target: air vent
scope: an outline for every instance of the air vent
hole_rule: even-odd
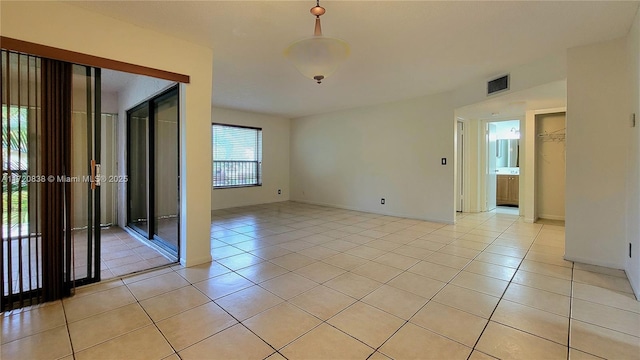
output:
[[[487,84],[487,95],[491,95],[500,92],[508,90],[510,85],[509,82],[509,74],[505,75],[490,81]]]

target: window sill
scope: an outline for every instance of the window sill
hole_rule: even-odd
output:
[[[221,186],[217,186],[211,187],[214,189],[212,190],[224,189],[228,189],[245,188],[258,187],[262,187],[262,184],[254,184],[252,185],[239,185]]]

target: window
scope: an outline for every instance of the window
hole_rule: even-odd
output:
[[[219,188],[257,186],[262,185],[262,129],[218,124],[213,124],[213,188]]]

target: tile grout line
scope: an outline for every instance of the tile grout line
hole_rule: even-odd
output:
[[[567,337],[567,360],[570,360],[571,338],[572,317],[573,305],[574,295],[573,291],[574,277],[574,272],[575,262],[572,262],[571,273],[570,291],[569,312],[568,326]]]
[[[472,348],[472,351],[467,358],[467,360],[470,360],[471,354],[475,351],[481,351],[476,349],[476,348],[486,329],[491,321],[491,317],[492,318],[499,305],[512,282],[516,274],[519,270],[526,257],[537,238],[542,230],[544,226],[544,224],[537,233],[533,240],[529,246],[526,252],[520,261],[516,270],[512,276],[495,306],[488,319],[483,329],[477,338]]]
[[[65,320],[65,325],[67,330],[67,334],[71,348],[71,356],[72,356],[74,360],[76,357],[76,353],[74,349],[73,342],[71,338],[69,326],[69,324],[63,300],[60,300]]]
[[[456,285],[451,283],[463,270],[481,254],[485,251],[487,247],[488,247],[496,241],[499,237],[501,235],[510,227],[518,221],[514,219],[506,230],[501,232],[499,236],[498,236],[481,251],[473,258],[469,260],[469,262],[461,269],[459,269],[457,273],[446,282],[444,286],[437,291],[432,297],[428,299],[427,303],[426,303],[422,306],[401,326],[379,346],[376,350],[377,351],[388,341],[401,329],[408,323],[409,323],[411,318],[412,318],[428,304],[429,302],[434,301],[438,303],[437,301],[433,300],[447,285],[451,285],[458,286]],[[435,332],[431,330],[418,325],[419,327],[435,334],[451,340],[455,342],[459,343],[458,341],[453,339],[451,339],[441,334]],[[432,252],[437,254],[440,250],[449,245],[454,241],[462,238],[460,237],[456,237],[455,239],[450,242],[446,244],[445,244],[437,250]],[[430,234],[445,227],[446,225],[439,228],[435,229]],[[471,354],[475,348],[475,343],[474,346],[471,350],[472,350],[469,356],[471,356]],[[457,256],[458,255],[446,254],[448,253],[443,253],[441,254],[445,254],[453,256]],[[503,296],[507,288],[510,283],[510,281],[503,293]],[[483,224],[489,220],[487,219],[487,220],[482,222],[481,224]],[[469,313],[467,311],[461,310],[460,311],[467,313]],[[447,266],[435,263],[433,264],[444,266]],[[482,333],[478,336],[478,341],[482,334]],[[394,277],[395,278],[401,275],[402,273]],[[495,216],[495,215],[489,218],[490,219],[495,217]],[[472,231],[476,228],[475,227],[470,230]],[[465,235],[470,233],[471,232],[466,232]],[[488,318],[487,321],[487,325],[489,321],[489,319]],[[460,344],[464,346],[468,346],[460,343]],[[524,259],[524,256],[521,261],[521,263]],[[408,269],[403,272],[408,272]],[[515,276],[515,271],[512,277]],[[475,291],[477,290],[467,289],[470,290]],[[429,262],[426,260],[421,260],[424,261]],[[487,275],[483,275],[481,276],[485,276]],[[383,311],[385,310],[379,309]],[[389,280],[390,281],[394,279]],[[391,252],[393,251],[388,251]],[[451,268],[454,269],[456,268]],[[497,303],[496,306],[497,308]]]
[[[174,272],[176,272],[168,265],[164,265],[160,268],[150,269],[140,272],[140,274],[132,274],[129,276],[120,277],[112,279],[107,279],[110,281],[121,281],[123,284],[116,287],[124,286],[131,295],[135,301],[117,307],[106,311],[100,312],[84,318],[75,321],[80,321],[112,311],[117,310],[129,305],[136,304],[142,309],[156,329],[158,330],[168,344],[174,351],[174,353],[180,357],[175,349],[160,330],[157,326],[155,322],[150,316],[137,297],[130,290],[127,283],[124,283],[123,279],[151,272],[165,268],[171,269],[171,272],[167,272],[163,273],[133,282],[131,284],[138,282],[143,281]],[[108,339],[95,344],[80,351],[83,351],[105,343],[141,329],[150,325],[148,324],[123,333]],[[88,296],[111,290],[112,288],[101,290],[95,292],[84,296]],[[155,296],[159,296],[174,290],[171,290],[157,295]],[[68,328],[68,322],[65,310],[65,319]],[[74,360],[76,354],[72,346]],[[68,329],[70,343],[71,341],[71,337]],[[154,296],[148,299],[153,298]]]
[[[322,324],[323,323],[325,323],[335,328],[335,326],[334,326],[330,324],[325,320],[319,319],[323,321],[315,327],[306,332],[295,339],[290,342],[292,342],[296,340],[298,338],[311,331]],[[391,279],[384,283],[382,284],[385,284],[392,280],[394,278],[401,275],[406,272],[408,271],[406,269],[399,274]],[[287,269],[288,271],[288,273],[292,273],[296,274],[295,271],[296,270],[291,270]],[[227,267],[231,272],[237,273],[237,271]],[[369,262],[374,262],[375,259],[364,259],[367,260]],[[360,299],[356,299],[356,304],[357,302],[361,302],[363,301]],[[346,272],[351,272],[351,270],[342,269],[342,270],[346,270]],[[337,239],[333,239],[333,241],[342,239],[343,238],[339,238]],[[374,349],[374,353],[371,354],[373,355],[377,350],[378,349]],[[374,238],[372,238],[371,242],[372,241],[377,240]],[[292,253],[298,253],[297,251],[293,251]],[[392,253],[392,251],[387,251],[387,253]],[[344,333],[342,330],[336,328],[338,330]],[[256,337],[257,336],[264,341],[264,339],[260,338],[256,333]],[[290,302],[287,300],[283,300],[288,303]],[[272,246],[276,246],[280,244],[275,244]],[[315,259],[313,260],[320,261],[322,260]],[[404,324],[398,329],[398,330],[404,326]],[[353,338],[350,334],[346,334],[349,336]],[[300,310],[304,311],[305,313],[307,312],[303,309]],[[364,229],[361,231],[365,231],[368,229]],[[361,342],[359,339],[354,338],[355,339]],[[459,270],[458,273],[459,273],[463,270]],[[259,284],[255,283],[254,284],[259,286]],[[247,253],[249,252],[247,252],[243,250],[243,252]],[[406,323],[405,324],[409,321],[408,320],[404,322]],[[232,244],[228,244],[232,246],[234,245]],[[320,285],[322,285],[322,283],[317,284]],[[263,287],[261,285],[260,287],[264,289]],[[279,353],[279,351],[277,350],[275,351]],[[241,276],[243,275],[239,274],[237,274]],[[315,317],[312,313],[311,315]],[[239,323],[242,323],[240,320]],[[442,246],[446,246],[446,244]],[[317,246],[321,246],[323,245],[319,245]],[[378,308],[376,307],[374,306],[374,308]],[[349,225],[344,225],[346,226],[348,226]],[[264,259],[267,261],[269,260]],[[265,289],[266,290],[268,291],[268,289]],[[365,305],[366,303],[363,302]],[[264,310],[267,311],[268,309]],[[339,311],[338,315],[340,313]],[[294,231],[296,230],[291,230]],[[240,270],[242,269],[237,269]],[[249,280],[251,281],[250,278]],[[380,310],[383,311],[385,310]],[[393,223],[392,221],[391,223]],[[345,224],[341,224],[343,225]],[[380,226],[382,226],[381,224]],[[442,228],[441,226],[440,228]],[[435,230],[437,230],[436,228]],[[309,236],[311,236],[310,234]],[[292,239],[291,241],[293,241]],[[242,250],[241,248],[240,250]],[[376,258],[378,258],[377,256]],[[331,265],[330,263],[329,265]],[[430,298],[429,300],[431,300]],[[224,267],[224,264],[223,265]],[[344,309],[343,310],[344,312]],[[235,317],[234,318],[235,320]],[[246,325],[245,326],[246,328]],[[252,332],[253,334],[253,331]],[[395,335],[395,332],[394,333]]]
[[[328,319],[323,321],[328,325],[343,333],[373,349],[373,351],[366,359],[370,358],[377,353],[382,346],[408,323],[409,323],[409,320],[404,320],[404,323],[399,327],[377,347],[374,348],[369,345],[365,343],[361,340],[329,323],[328,320],[336,316],[350,308],[355,304],[359,303],[359,302],[372,307],[392,316],[400,318],[399,317],[375,306],[373,306],[361,300],[381,287],[379,287],[367,293],[359,299],[355,299],[356,301],[352,304],[343,309]],[[341,269],[347,271],[343,274],[339,275],[335,277],[341,276],[347,273],[351,273],[358,276],[362,276],[351,271],[361,266],[371,262],[375,262],[377,264],[386,265],[374,261],[381,257],[390,253],[397,254],[392,252],[394,251],[389,249],[386,253],[371,259],[362,258],[355,255],[352,255],[367,261],[367,263],[360,265],[353,269],[349,270],[342,268]],[[389,282],[407,272],[408,272],[408,269],[405,269],[395,276],[383,283],[379,282],[383,285],[387,285]],[[412,317],[426,305],[437,293],[427,300],[427,302],[416,311],[410,318]],[[358,246],[362,246],[373,241],[382,240],[379,238],[372,238],[372,240],[364,244],[358,244]],[[339,290],[329,287],[329,288],[339,292],[347,296],[351,297],[350,295],[346,294]],[[443,225],[443,226],[430,232],[422,236],[425,236],[447,225]],[[385,224],[379,226],[387,225],[396,221],[392,221],[392,222]],[[363,229],[362,233],[363,232],[372,229]],[[407,245],[408,244],[403,244],[399,247]],[[416,265],[414,263],[410,268]],[[444,288],[443,286],[438,292]],[[335,266],[335,265],[324,263],[330,265]],[[385,265],[394,268],[393,266]],[[398,254],[398,255],[405,256],[405,255]],[[426,261],[421,259],[420,259],[420,261]],[[344,251],[340,252],[344,254]],[[418,239],[417,237],[414,241]],[[397,270],[402,270],[401,268]],[[376,281],[378,280],[370,279]],[[365,277],[369,279],[371,278]],[[326,281],[330,281],[330,279]]]
[[[234,316],[221,306],[213,299],[204,293],[191,282],[185,278],[185,280],[190,284],[179,288],[178,289],[182,289],[189,286],[194,288],[197,291],[210,300],[210,302],[214,304],[224,311],[232,318],[236,321],[236,324],[231,325],[220,330],[206,337],[205,338],[190,345],[180,351],[183,351],[212,337],[232,327],[237,325],[241,325],[269,346],[276,352],[279,353],[280,352],[270,344],[255,333]],[[174,351],[175,355],[182,359],[179,353],[169,341],[166,337],[164,333],[158,328],[156,321],[152,319],[144,308],[140,303],[140,302],[136,297],[136,301],[149,317],[151,321],[156,328],[162,335],[165,340]],[[167,318],[167,319],[172,317],[194,309],[195,308],[191,308],[183,311],[179,313],[173,315]],[[220,298],[236,293],[245,289],[244,288],[221,297]],[[184,277],[178,273],[174,269],[170,269],[179,276],[184,279]],[[158,296],[168,293],[177,289],[175,289],[170,291],[160,294],[154,296],[154,297]],[[235,270],[228,269],[231,271],[228,273],[235,273]],[[267,357],[274,355],[271,352]],[[166,274],[166,273],[157,275],[160,276]],[[148,279],[143,279],[139,281],[147,280]],[[254,287],[258,285],[254,283]],[[241,276],[240,273],[236,275]],[[249,281],[254,282],[248,279],[246,279]],[[160,321],[167,320],[164,319]],[[206,304],[202,304],[201,306]]]
[[[368,347],[371,347],[362,341],[336,327],[328,322],[329,319],[325,320],[320,318],[304,309],[290,302],[290,300],[319,286],[323,286],[323,283],[316,283],[317,285],[312,288],[305,291],[287,300],[282,298],[278,295],[274,293],[270,290],[260,285],[260,284],[265,282],[271,280],[271,279],[266,280],[259,283],[256,283],[249,279],[253,284],[266,291],[283,300],[283,302],[268,308],[242,321],[237,320],[234,316],[234,319],[240,324],[267,344],[279,354],[286,359],[289,359],[279,351],[283,349],[295,341],[319,327],[324,324],[328,325],[346,335],[354,339]],[[263,313],[281,304],[286,303],[315,318],[320,320],[320,323],[291,340],[286,344],[279,349],[275,349],[275,347],[265,340],[244,324],[244,321]],[[295,270],[291,270],[285,268],[289,272],[273,277],[272,279],[288,274],[292,273],[295,275],[302,276],[295,273]],[[350,307],[361,300],[355,299],[357,301],[352,304],[348,306],[344,309],[334,315],[334,316],[345,310]],[[228,311],[221,306],[216,303],[216,305],[220,306],[223,310],[233,317]],[[232,293],[221,297],[222,298],[234,294]],[[317,261],[315,262],[319,262],[322,260],[313,259]],[[240,273],[236,275],[242,276]],[[345,293],[344,295],[351,297]],[[269,259],[264,261],[269,262]],[[242,290],[237,290],[235,293]],[[346,272],[350,272],[348,269]],[[316,282],[310,279],[308,280]],[[215,300],[211,300],[215,303]],[[293,253],[298,253],[296,252],[290,252]],[[279,265],[272,263],[277,266]],[[235,273],[236,271],[231,270]],[[268,357],[272,355],[271,353]],[[335,276],[337,277],[341,275]],[[330,279],[326,281],[330,281]]]
[[[508,283],[507,286],[500,297],[497,304],[492,313],[487,321],[487,324],[485,324],[485,327],[480,335],[477,340],[476,343],[472,349],[472,351],[475,350],[475,346],[476,346],[480,338],[484,332],[488,323],[496,310],[500,302],[503,298],[509,286],[512,282],[515,275],[520,268],[527,255],[535,243],[535,238],[534,238],[527,251],[524,255],[523,258],[521,258],[517,268],[513,276],[512,274],[511,279]],[[465,265],[462,269],[458,270],[458,271],[454,277],[447,282],[446,283],[443,287],[430,298],[428,299],[427,303],[428,303],[445,287],[450,284],[452,280],[462,272],[471,262],[475,261],[477,257],[481,254],[485,252],[486,247],[487,247],[494,243],[499,237],[500,236],[498,236],[478,254]],[[348,334],[332,325],[327,322],[329,320],[324,320],[320,319],[321,321],[319,324],[306,332],[292,340],[288,343],[281,348],[283,348],[287,346],[301,337],[325,323],[330,326],[351,337],[361,342],[363,341],[361,341]],[[229,314],[234,320],[238,321],[238,323],[243,325],[246,328],[252,333],[269,345],[269,346],[276,351],[271,355],[278,353],[283,356],[280,352],[259,336],[249,329],[248,328],[242,321],[239,321],[234,317],[230,314]],[[379,349],[385,343],[391,338],[402,328],[406,325],[406,323],[410,322],[409,320],[405,320],[404,324],[397,329],[385,342],[377,348],[374,349],[374,351],[369,357],[373,356]],[[376,259],[387,254],[392,254],[390,253],[396,254],[401,256],[405,256],[407,255],[398,254],[393,252],[393,250],[389,250],[383,255],[381,255],[373,259],[365,259],[369,263],[373,262],[374,263],[384,265],[386,264],[384,264],[376,262],[375,259]],[[381,284],[389,284],[387,283],[407,272],[409,272],[408,270],[412,268],[414,266],[412,266],[407,269],[398,269],[400,270],[404,270],[401,272],[387,281]],[[231,273],[235,273],[240,276],[245,277],[241,275],[236,272],[239,271],[245,268],[247,268],[245,267],[241,269],[235,270],[228,268],[220,262],[220,266],[221,265],[228,269]],[[573,264],[572,267],[572,272],[571,293],[571,301],[570,307],[573,301]],[[369,305],[363,301],[362,300],[363,298],[367,296],[374,291],[370,292],[364,296],[360,299],[356,299],[356,301],[354,304],[358,302],[363,302],[361,303]],[[296,270],[292,270],[286,269],[288,272],[284,274],[293,273],[300,276],[303,276],[297,273],[296,273],[297,268]],[[260,286],[260,284],[248,279],[253,284],[258,286],[263,289],[268,290]],[[426,306],[426,303],[411,316],[413,317],[419,311]],[[451,244],[451,242],[447,244],[442,246],[439,250],[432,252],[434,253]],[[283,242],[275,244],[267,245],[270,246],[277,246],[288,241]],[[289,230],[289,232],[294,231],[300,231],[300,230],[304,231],[304,228],[300,229],[295,228],[297,229],[291,230]],[[66,316],[66,311],[65,313],[65,321],[67,325],[67,333],[68,331],[68,322]],[[537,238],[543,228],[542,226],[536,235],[536,239]],[[311,257],[316,262],[322,262],[322,260]],[[213,336],[229,328],[226,328],[222,330],[210,336]],[[242,253],[250,254],[250,252],[237,248],[242,251],[244,252]],[[268,259],[260,258],[266,262],[272,263]],[[177,354],[177,352],[170,343],[169,344],[172,348],[173,349],[175,354]],[[360,232],[363,232],[371,229],[362,228],[364,229]],[[511,226],[517,223],[517,221],[513,221],[511,225],[509,226]],[[380,224],[377,226],[383,226],[391,223],[387,223],[385,224]],[[351,225],[347,224],[343,224],[341,225],[350,226],[356,226],[352,224]],[[136,301],[142,308],[142,306],[136,297]],[[290,303],[289,300],[285,300],[283,299],[285,303]],[[352,271],[347,269],[345,273],[349,273]],[[189,282],[189,285],[195,287],[193,283]],[[157,327],[156,322],[151,319],[155,326]],[[338,238],[336,239],[332,239],[335,240],[343,240],[343,238]],[[371,241],[378,240],[380,239],[378,238],[372,238],[373,240]],[[295,239],[291,240],[288,240],[291,241],[302,240],[300,239]],[[144,310],[148,317],[149,315],[143,307],[143,312]],[[213,302],[217,304],[214,299],[209,299]],[[365,245],[367,244],[356,244],[359,246]],[[409,244],[401,244],[401,246],[406,246]],[[323,285],[325,283],[316,283],[319,285]],[[235,247],[233,244],[227,244],[230,246]],[[321,246],[323,245],[314,244],[314,246]],[[299,254],[297,251],[292,251],[292,253],[296,253]],[[452,256],[456,256],[458,255],[451,254],[447,254]],[[170,269],[174,272],[178,272],[174,269]],[[300,309],[306,313],[307,313],[305,309]],[[249,267],[257,264],[253,264],[248,266],[247,267]],[[422,261],[427,261],[420,259],[415,259]],[[486,276],[488,275],[481,274],[477,274],[480,275]],[[195,289],[201,292],[201,290],[197,288]],[[529,333],[528,332],[521,330],[520,331],[527,333]],[[487,220],[482,223],[485,223],[490,220]],[[139,280],[139,281],[143,281],[147,279],[141,279],[143,280]],[[311,236],[314,234],[309,234],[311,235],[307,235],[307,236]],[[504,234],[504,230],[501,234],[501,235]],[[465,233],[469,235],[470,232]],[[460,238],[455,238],[452,240],[458,239]],[[280,265],[274,264],[278,267]],[[228,294],[224,296],[231,295],[232,294]],[[371,306],[372,306],[377,309],[377,307],[370,305]],[[379,309],[383,312],[385,310]],[[204,296],[208,297],[205,293]],[[165,335],[160,331],[163,336]],[[344,251],[340,252],[344,254]],[[241,289],[237,291],[240,291],[244,289]],[[162,294],[159,294],[155,296],[158,296]],[[267,309],[263,311],[267,311],[269,309]],[[282,274],[278,276],[285,275],[283,274]],[[443,335],[438,334],[442,337]],[[356,233],[352,234],[350,235],[356,235],[354,234]],[[256,255],[251,254],[251,255],[256,256]],[[334,266],[336,265],[328,264]],[[222,308],[219,304],[218,306]],[[570,335],[570,330],[569,332],[569,337]],[[193,345],[189,345],[191,346],[195,345],[194,343]],[[569,345],[568,347],[568,352],[569,350]],[[73,355],[74,355],[75,358],[75,352]],[[334,229],[332,230],[336,230],[338,229]],[[125,284],[123,285],[127,285],[129,284]],[[570,318],[571,320],[571,316],[570,314]],[[285,226],[287,225],[282,225]],[[349,240],[344,240],[347,241]],[[307,255],[302,255],[305,256]],[[447,265],[442,265],[445,266]],[[346,269],[341,269],[344,270]],[[331,279],[327,280],[328,281]],[[64,305],[63,308],[64,310]],[[166,336],[165,339],[166,341]],[[73,347],[72,350],[73,352]]]
[[[450,284],[455,286],[455,284],[451,284],[451,281],[457,277],[464,269],[482,253],[485,251],[483,250],[473,258],[469,260],[469,262],[461,269],[459,269],[455,276],[448,280],[450,281],[445,282],[445,285],[441,288],[423,305],[407,320],[386,339],[381,345],[376,348],[375,349],[374,353],[369,356],[371,356],[377,352],[379,352],[379,349],[386,343],[398,332],[408,323],[410,322],[410,319],[414,316],[426,306],[429,302],[434,301],[433,298],[435,298],[446,286]],[[448,339],[449,338],[441,334],[435,332],[429,329],[423,328],[424,327],[418,325],[419,327],[435,334],[443,337]],[[397,277],[406,272],[408,272],[408,269],[389,280],[386,284]],[[437,253],[438,251],[451,243],[445,244],[439,249],[433,252],[433,253]],[[485,248],[489,246],[498,239],[499,235],[490,243]],[[445,227],[446,225],[443,226],[431,232],[432,233]],[[475,348],[475,343],[474,346],[471,350],[469,357],[471,356],[471,354]],[[518,221],[514,220],[509,227],[516,223]],[[461,238],[453,238],[452,242]],[[459,342],[453,339],[449,339],[458,343],[460,343]],[[509,283],[505,289],[504,293],[508,287],[510,283],[509,281]],[[384,311],[385,313],[389,313],[384,310],[380,309],[378,310]],[[478,341],[482,334],[482,333],[478,336]],[[378,308],[372,305],[370,305],[377,309],[379,309]],[[392,252],[393,251],[388,251],[388,253]],[[501,236],[504,232],[504,230],[501,234]],[[468,232],[464,234],[469,234],[469,232]],[[520,261],[522,262],[525,259],[523,258],[524,259]],[[512,277],[515,276],[515,271],[514,274]],[[489,320],[487,320],[487,324],[485,326],[487,325]],[[463,344],[461,345],[465,346],[467,345]],[[343,309],[342,311],[346,310],[347,309]],[[467,312],[463,310],[462,310],[460,311]],[[495,217],[495,215],[491,217]],[[451,256],[455,256],[457,255],[453,255]],[[423,260],[421,261],[425,261],[427,260]],[[436,265],[440,265],[442,264],[438,264]],[[366,297],[368,294],[364,296]],[[390,314],[394,316],[396,315]],[[485,220],[483,223],[486,222]],[[452,254],[447,254],[450,255]],[[446,265],[441,265],[444,266]],[[474,291],[476,290],[471,290]],[[357,300],[360,301],[362,300]],[[497,303],[496,306],[497,308]],[[495,307],[494,310],[495,312]],[[483,331],[484,333],[484,328]],[[477,340],[476,343],[477,345]]]
[[[213,299],[203,292],[198,288],[190,281],[185,279],[189,284],[204,296],[210,300],[210,302],[216,305],[237,322],[234,324],[218,331],[197,342],[186,347],[183,351],[200,343],[222,332],[227,330],[232,327],[237,325],[241,325],[247,330],[257,337],[274,350],[274,352],[266,356],[265,359],[271,356],[275,353],[277,353],[287,359],[284,355],[280,353],[278,349],[277,349],[249,328],[241,321],[229,312],[228,310],[221,306]],[[233,292],[229,294],[223,296],[218,299],[231,295],[243,290],[247,289],[248,287]],[[261,287],[256,283],[249,279],[243,277],[254,284],[251,286],[258,286],[266,291],[271,292]],[[257,315],[274,307],[279,305],[279,304],[268,308],[262,311],[255,315]],[[241,275],[236,273],[236,271],[229,269],[230,273],[234,273],[237,275],[242,277]],[[175,353],[181,360],[181,357],[174,348]],[[309,330],[310,331],[316,328],[315,327]],[[285,302],[288,300],[281,299]],[[183,313],[192,309],[181,312]],[[178,276],[182,276],[176,272]],[[279,297],[275,294],[272,295]],[[161,333],[163,332],[158,329]],[[322,324],[321,322],[318,326]],[[176,314],[171,316],[178,315]],[[224,266],[223,264],[220,265]],[[202,280],[205,281],[207,280]],[[155,321],[154,324],[155,326]],[[296,339],[292,340],[293,341]]]
[[[330,319],[336,316],[341,313],[355,304],[359,302],[361,302],[366,305],[368,305],[378,309],[377,307],[370,305],[361,301],[363,300],[361,299],[376,290],[374,290],[366,294],[361,298],[359,299],[355,299],[356,301],[352,304],[348,306],[344,309],[335,314],[330,318],[326,320],[325,320],[318,318],[321,322],[319,324],[300,335],[295,338],[287,343],[288,344],[282,347],[283,348],[294,342],[296,340],[307,334],[320,326],[324,324],[328,325],[346,335],[361,343],[370,348],[372,348],[372,347],[365,343],[361,340],[346,332],[336,327],[327,321]],[[243,326],[253,333],[270,346],[274,349],[275,349],[272,345],[267,342],[258,335],[254,333],[251,329],[248,329],[244,323],[239,321]],[[291,304],[294,306],[304,312],[316,318],[318,317],[308,312],[304,309],[300,308],[294,304]],[[344,271],[345,269],[345,273],[338,275],[333,278],[335,278],[344,274],[353,272],[350,271],[354,269],[348,270],[343,268],[337,267]],[[405,319],[405,323],[400,326],[389,338],[391,337],[398,331],[407,323],[410,321],[406,320]],[[373,348],[375,350],[366,358],[368,358],[375,354],[382,345],[381,345],[377,348]],[[408,271],[404,270],[399,274],[393,277],[393,278],[382,284],[385,284],[398,276]],[[332,265],[330,266],[334,266],[336,265],[329,264],[322,261],[323,260],[313,259],[317,262],[322,262],[325,264]],[[257,283],[253,283],[266,291],[272,292],[267,289],[261,286]],[[342,240],[344,238],[334,238],[330,241]],[[296,276],[295,270],[292,270],[286,269],[290,271],[286,274],[291,273],[294,273]],[[351,297],[351,296],[340,291],[334,289],[334,290],[344,294],[345,295],[349,297]],[[373,260],[371,259],[366,259],[362,258],[363,260],[367,260],[367,262],[373,262]],[[314,287],[323,286],[323,283],[316,283],[319,285]],[[279,350],[275,351],[286,358]],[[371,241],[379,240],[380,239],[374,238],[373,237]],[[289,300],[282,299],[287,303],[290,303]],[[267,311],[273,307],[270,308],[265,310],[259,313],[261,313]],[[360,232],[364,232],[370,229],[364,229]],[[294,251],[291,252],[294,253],[299,254],[298,252]],[[387,254],[393,252],[391,251],[387,251]],[[383,312],[388,313],[387,312],[381,309],[378,310],[383,311]],[[358,246],[363,245],[365,244],[358,244]],[[229,269],[233,272],[237,272],[236,271]],[[395,222],[393,221],[386,224],[392,223]],[[272,245],[272,246],[276,246],[279,244],[274,244],[276,245]],[[379,255],[381,256],[375,257],[377,258],[384,255]],[[253,282],[252,280],[248,279],[249,281]],[[332,280],[330,279],[326,281],[325,282]],[[340,252],[344,254],[344,251]],[[282,274],[278,276],[286,275]],[[389,315],[396,316],[392,314],[391,314]],[[239,274],[237,274],[241,276],[243,275]],[[319,246],[323,246],[321,245],[316,245]],[[350,225],[346,225],[344,226],[348,226]],[[350,235],[354,235],[356,234],[352,234]],[[290,241],[294,241],[296,240],[292,240]],[[353,273],[356,275],[359,275],[357,274]],[[308,279],[312,281],[314,280]],[[226,309],[222,309],[225,310],[226,312]],[[308,291],[312,289],[307,290]],[[259,314],[254,315],[255,316]],[[383,225],[378,225],[381,226]],[[308,235],[311,236],[313,235]],[[269,260],[264,260],[267,261]],[[227,294],[230,295],[232,294]]]
[[[178,353],[178,352],[158,326],[157,324],[149,314],[142,304],[141,304],[139,299],[132,294],[136,300],[136,302],[138,305],[145,313],[153,325],[173,351],[173,352],[179,359],[183,359],[182,358]],[[128,284],[124,284],[125,288],[126,286],[130,293],[131,291],[128,286]],[[176,270],[171,269],[176,275],[181,276],[174,271]],[[169,272],[158,275],[159,276],[170,273],[171,272]],[[158,294],[160,295],[155,295],[158,296],[163,294]],[[142,281],[143,281],[147,279],[143,279]],[[150,299],[154,297],[150,297],[149,299]]]
[[[128,303],[117,307],[113,309],[94,314],[88,317],[76,321],[81,321],[86,319],[125,307],[133,304],[137,304],[147,316],[153,325],[160,333],[168,344],[179,358],[181,358],[173,346],[157,326],[155,321],[150,316],[137,297],[130,290],[127,283],[124,282],[122,277],[117,279],[123,283],[123,284],[117,287],[124,286],[129,291],[135,300],[135,302]],[[108,342],[126,335],[141,329],[150,325],[150,323],[131,330],[97,343],[81,351],[87,350],[97,346]],[[169,271],[161,274],[140,280],[133,283],[150,279],[170,273]],[[95,294],[110,290],[112,289],[104,289],[106,290],[101,290],[94,293]],[[152,272],[159,269],[150,269],[149,271],[143,273]],[[155,296],[159,296],[174,290],[171,290],[157,295]],[[74,358],[76,354],[74,350],[73,354]],[[69,338],[71,341],[70,332],[69,334]],[[171,271],[176,272],[172,268]],[[66,311],[65,313],[65,321],[66,319]],[[149,299],[156,297],[154,296]],[[88,296],[93,294],[89,294]]]

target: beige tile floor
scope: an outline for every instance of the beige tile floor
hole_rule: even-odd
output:
[[[119,227],[114,226],[107,229],[102,229],[101,240],[102,244],[101,249],[101,279],[108,279],[126,275],[136,272],[153,268],[164,265],[171,264],[173,261],[169,259],[155,249],[147,245]],[[86,248],[80,248],[83,241],[76,241],[76,254],[81,254],[83,257],[76,259],[76,264],[83,261],[86,265]],[[80,277],[87,276],[82,271],[82,267],[77,266]]]
[[[165,256],[157,250],[145,244],[126,231],[116,226],[101,229],[101,257],[100,261],[101,279],[105,280],[115,278],[136,272],[174,263],[174,261]],[[22,248],[18,248],[18,240],[12,241],[12,259],[11,263],[12,275],[12,293],[17,294],[21,292],[20,275],[22,271],[22,290],[26,292],[31,289],[36,289],[42,287],[42,277],[39,269],[42,269],[41,240],[34,237],[22,239]],[[73,271],[72,275],[74,279],[83,279],[87,277],[87,233],[85,229],[72,232],[74,250]],[[4,279],[5,295],[8,295],[9,286],[8,279]]]
[[[498,212],[458,215],[457,225],[450,225],[289,202],[217,211],[212,216],[212,263],[190,268],[175,266],[81,288],[73,298],[2,314],[1,359],[453,359],[636,359],[640,358],[640,302],[635,300],[624,272],[563,261],[564,228],[556,225],[523,223],[516,215]]]

